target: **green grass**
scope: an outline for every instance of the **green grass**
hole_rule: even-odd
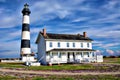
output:
[[[64,70],[68,71],[81,70],[105,70],[110,69],[111,71],[111,67],[109,66],[98,66],[100,65],[97,66],[93,64],[63,64],[59,65],[47,66],[29,66],[29,67],[24,65],[20,63],[18,64],[19,63],[14,64],[16,63],[0,63],[0,67],[9,68],[15,68],[13,69],[17,68],[15,69],[20,68],[26,70],[34,70],[39,71],[37,70],[50,71],[64,71],[62,70],[66,71]],[[113,65],[114,69],[113,67],[112,69],[120,70],[119,66],[115,68]]]
[[[9,68],[24,68],[26,67],[22,64],[24,63],[0,63],[0,67]]]
[[[72,76],[49,76],[45,77],[47,76],[43,77],[36,77],[31,80],[120,80],[120,77],[113,75],[95,75],[97,76],[89,75],[76,75]]]
[[[11,80],[15,79],[13,80],[17,79],[17,77],[11,76],[5,75],[7,76],[3,75],[5,76],[1,75],[0,76],[0,80]]]
[[[24,63],[0,63],[0,67],[9,68],[22,68],[28,70],[105,70],[110,68],[110,66],[95,66],[93,62],[93,64],[63,64],[59,65],[47,66],[31,66],[29,67],[24,65]],[[112,64],[111,63],[115,64],[113,63],[118,64],[120,64],[120,58],[104,58],[104,62],[102,63],[106,64],[110,64],[108,63]],[[119,69],[115,69],[117,70],[120,70],[120,69],[118,66]],[[113,67],[112,69],[114,69]]]
[[[103,61],[104,59],[104,63],[115,63],[120,64],[120,58],[104,58]]]
[[[63,64],[59,65],[47,66],[31,66],[29,67],[22,64],[24,63],[0,63],[0,67],[9,68],[23,68],[29,70],[73,70],[86,69],[95,69],[93,68],[95,67],[90,64],[76,64],[78,65],[74,64]]]
[[[38,66],[40,67],[34,66],[28,67],[28,69],[33,70],[74,70],[87,69],[95,69],[93,68],[95,67],[90,64],[79,64],[75,65],[71,64],[63,64],[61,65],[46,66]]]
[[[0,80],[120,80],[120,76],[119,78],[120,74],[119,76],[115,75],[95,75],[97,76],[89,75],[81,75],[67,76],[66,75],[60,76],[62,75],[58,76],[49,76],[51,75],[47,76],[37,76],[31,77],[33,78],[27,77],[21,78],[16,76],[16,77],[4,75],[1,76],[0,74]]]
[[[31,67],[26,66],[22,63],[0,63],[0,67],[9,68],[22,68],[28,70],[45,70],[43,71],[47,70],[45,71],[57,70],[55,71],[60,70],[69,70],[67,71],[72,70],[96,70],[94,71],[99,70],[101,71],[102,69],[103,71],[108,69],[114,71],[120,71],[120,66],[118,65],[119,66],[114,66],[112,67],[108,65],[108,66],[105,65],[101,66],[102,62],[101,64],[97,66],[93,63],[94,64],[63,64],[59,65],[47,66],[29,66]],[[118,75],[95,75],[97,76],[91,75],[81,75],[69,76],[63,75],[59,76],[47,75],[38,76],[30,78],[29,77],[21,78],[20,78],[17,76],[13,77],[15,76],[0,75],[0,80],[80,80],[78,79],[83,80],[120,80],[120,75],[116,76]],[[104,62],[102,63],[107,64],[111,63],[115,64],[113,63],[117,64],[120,64],[120,58],[104,58]]]

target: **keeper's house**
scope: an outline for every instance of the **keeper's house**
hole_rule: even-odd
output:
[[[37,57],[39,62],[41,62],[41,64],[51,64],[68,63],[76,63],[93,62],[103,62],[103,58],[102,55],[98,55],[94,52],[96,51],[92,49],[92,42],[93,40],[88,37],[87,36],[86,32],[83,32],[83,35],[77,34],[60,34],[46,33],[46,29],[43,29],[43,31],[39,33],[38,37],[37,38],[36,43],[38,47],[37,46],[38,50]]]

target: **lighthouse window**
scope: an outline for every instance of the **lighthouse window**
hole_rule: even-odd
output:
[[[52,42],[51,43],[50,41],[49,46],[52,47]]]

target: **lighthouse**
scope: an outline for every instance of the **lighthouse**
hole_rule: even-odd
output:
[[[34,61],[34,54],[31,53],[30,39],[30,14],[31,12],[28,7],[30,6],[26,3],[24,6],[24,7],[22,11],[23,16],[22,25],[22,30],[21,43],[21,59],[23,62]]]

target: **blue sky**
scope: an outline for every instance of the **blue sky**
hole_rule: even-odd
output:
[[[0,0],[0,58],[19,57],[20,53],[21,36],[22,20],[22,14],[21,12],[25,3],[28,3],[31,11],[30,17],[31,39],[31,47],[32,51],[36,53],[37,51],[37,46],[35,43],[35,41],[39,32],[40,31],[45,27],[47,30],[47,32],[56,33],[66,33],[75,34],[79,33],[81,34],[85,31],[86,31],[88,36],[94,40],[93,44],[93,48],[97,50],[97,53],[101,53],[104,55],[120,55],[120,0]]]

